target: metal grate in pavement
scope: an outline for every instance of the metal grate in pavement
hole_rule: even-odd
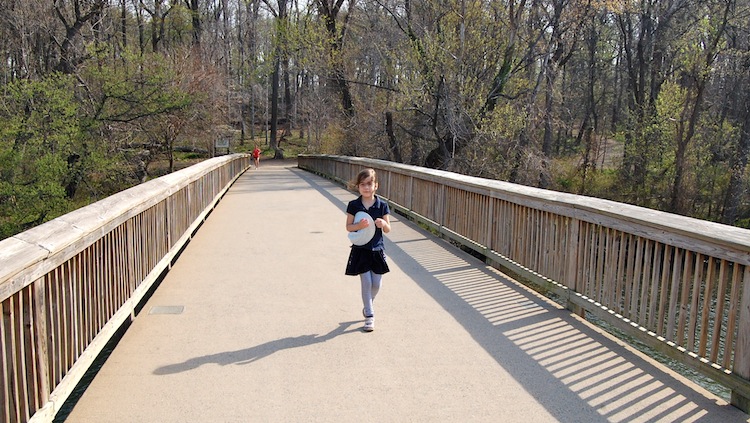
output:
[[[158,314],[181,314],[184,310],[184,306],[153,306],[149,311],[149,315]]]

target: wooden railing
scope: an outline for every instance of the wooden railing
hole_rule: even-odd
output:
[[[748,413],[750,393],[750,231],[742,229],[605,200],[556,192],[383,161],[335,156],[303,155],[298,158],[299,167],[342,182],[350,180],[363,168],[372,167],[378,172],[379,194],[388,199],[395,208],[448,237],[482,254],[490,262],[523,277],[562,298],[570,309],[581,315],[589,312],[669,357],[697,370],[732,390],[731,403]]]
[[[237,154],[208,160],[188,168],[132,188],[0,242],[0,351],[0,422],[51,421],[96,357],[121,326],[134,315],[136,308],[152,286],[167,269],[232,183],[250,164],[250,156]]]

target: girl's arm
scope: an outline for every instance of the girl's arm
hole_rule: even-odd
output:
[[[369,226],[369,222],[363,219],[360,222],[354,223],[355,216],[351,214],[347,213],[346,226],[346,230],[349,232],[353,232],[364,228]]]
[[[391,228],[390,223],[389,217],[390,215],[388,214],[386,215],[385,215],[381,218],[376,219],[375,222],[376,227],[381,228],[384,234],[385,233],[389,233]]]

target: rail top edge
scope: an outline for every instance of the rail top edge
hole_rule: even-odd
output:
[[[458,174],[451,172],[398,163],[377,159],[332,155],[302,154],[299,158],[334,160],[367,167],[371,166],[412,176],[428,179],[451,186],[458,187],[497,198],[511,200],[523,200],[526,204],[541,210],[552,211],[558,214],[595,223],[604,224],[613,220],[636,225],[654,232],[663,232],[726,246],[750,254],[750,230],[723,224],[599,198],[561,192],[526,186],[513,183]],[[748,258],[744,264],[750,263]]]
[[[248,155],[239,153],[209,159],[172,173],[135,186],[49,221],[23,232],[0,241],[0,298],[5,298],[2,292],[14,290],[9,283],[19,272],[73,246],[77,248],[84,247],[129,218],[145,210],[206,174],[232,161]]]

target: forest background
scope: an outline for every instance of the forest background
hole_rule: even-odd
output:
[[[750,199],[747,163],[750,152],[750,0],[159,0],[3,0],[0,4],[0,44],[2,84],[0,95],[0,240],[136,184],[215,154],[216,140],[229,140],[233,151],[245,151],[260,143],[267,157],[282,158],[298,151],[372,157],[609,199],[743,227],[750,227]]]

